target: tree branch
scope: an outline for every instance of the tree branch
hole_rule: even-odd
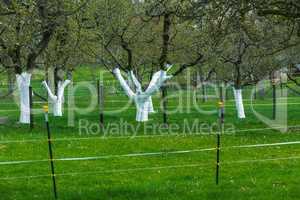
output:
[[[190,67],[192,67],[198,64],[203,63],[204,63],[203,58],[205,57],[201,54],[199,54],[199,55],[195,60],[190,63],[185,64],[181,65],[179,69],[172,75],[175,76],[176,76],[183,72],[184,70]]]
[[[164,69],[168,58],[169,46],[170,38],[171,20],[171,15],[169,13],[165,13],[164,15],[163,26],[163,32],[162,37],[163,41],[161,54],[159,60],[159,64],[161,69]]]

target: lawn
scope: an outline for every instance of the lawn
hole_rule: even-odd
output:
[[[65,114],[64,118],[53,118],[50,114],[50,124],[53,140],[53,146],[57,186],[59,199],[136,200],[163,200],[236,199],[300,199],[300,125],[299,121],[300,103],[300,97],[290,92],[287,101],[288,122],[289,132],[283,133],[271,129],[259,120],[252,111],[250,97],[250,87],[245,92],[245,107],[247,118],[241,121],[236,118],[235,104],[230,93],[229,98],[226,102],[225,131],[221,137],[221,146],[220,185],[215,185],[216,151],[216,133],[218,129],[218,114],[214,112],[207,114],[196,109],[193,100],[193,89],[178,91],[169,89],[168,110],[173,111],[168,114],[169,127],[158,130],[162,123],[162,113],[160,109],[160,94],[154,96],[154,105],[157,113],[150,115],[151,120],[143,125],[135,122],[135,108],[118,89],[114,91],[112,84],[119,88],[110,75],[106,73],[104,77],[105,93],[105,131],[97,131],[97,126],[99,119],[97,106],[85,114],[75,113],[75,127],[68,127],[68,111],[73,108],[67,106],[69,100],[66,96]],[[0,125],[0,199],[11,200],[28,199],[53,199],[52,182],[49,165],[47,139],[43,113],[34,114],[35,126],[31,131],[28,126],[16,123],[18,116],[18,107],[11,98],[0,99],[0,116],[8,116],[10,121],[7,125]],[[270,118],[272,114],[272,92],[268,89],[264,98],[259,97],[253,101],[253,108],[258,112]],[[87,73],[84,67],[78,69],[74,76],[74,87],[84,80],[95,86],[99,70]],[[75,94],[75,106],[83,108],[90,104],[92,94],[85,87],[79,87]],[[216,111],[217,99],[212,97],[205,104],[200,98],[195,104],[204,111]],[[32,84],[35,91],[45,96],[45,92],[40,85],[41,77],[36,77]],[[121,121],[132,125],[129,131],[121,130],[115,131],[113,125],[120,125]],[[35,96],[34,108],[41,109],[44,103]],[[93,125],[88,127],[90,131],[78,126],[82,123],[87,122]],[[244,145],[268,144],[280,143],[282,144],[258,147]],[[200,129],[192,128],[195,122],[202,125]],[[120,112],[111,112],[118,110],[128,104],[128,108],[124,109]],[[26,163],[15,163],[9,161],[30,161]],[[296,142],[297,143],[284,145],[284,142]],[[88,79],[83,77],[91,77],[91,73],[96,77]],[[213,88],[209,88],[209,93],[213,94]]]

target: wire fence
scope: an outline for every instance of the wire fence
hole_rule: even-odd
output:
[[[58,173],[54,175],[57,177],[70,176],[74,177],[75,176],[89,176],[103,174],[108,174],[113,175],[111,174],[130,173],[139,172],[152,171],[161,170],[176,169],[197,168],[197,170],[199,170],[204,169],[200,167],[208,167],[213,165],[211,164],[206,164],[200,163],[202,164],[191,164],[179,165],[161,166],[147,167],[139,168],[117,169],[113,170],[93,171],[78,172],[66,173]],[[293,156],[289,157],[285,157],[271,158],[262,159],[246,160],[242,160],[223,162],[221,164],[222,166],[229,165],[248,163],[270,162],[280,161],[293,160],[299,160],[300,156]],[[31,179],[44,178],[48,178],[52,176],[51,174],[45,174],[41,175],[26,176],[14,177],[4,177],[0,178],[0,180],[4,181],[8,181],[22,179]]]
[[[92,156],[94,157],[75,157],[57,158],[52,160],[55,161],[83,161],[98,160],[105,159],[120,158],[141,157],[159,156],[163,155],[168,156],[166,155],[186,154],[191,153],[202,152],[213,151],[217,149],[215,148],[205,148],[201,149],[195,149],[187,150],[171,151],[151,152],[137,153],[118,155]],[[273,143],[265,144],[259,144],[243,145],[226,147],[222,147],[219,149],[224,150],[247,148],[269,147],[280,146],[295,145],[300,144],[300,141],[292,141],[290,142]],[[7,165],[31,164],[36,163],[49,162],[49,159],[42,159],[40,160],[31,160],[9,161],[4,161],[0,162],[0,166]]]
[[[145,157],[178,155],[185,154],[205,152],[212,152],[218,149],[214,147],[212,148],[208,148],[192,149],[172,151],[145,152],[137,153],[114,155],[93,156],[87,157],[65,157],[52,159],[26,160],[0,161],[0,166],[7,166],[24,165],[41,163],[45,163],[50,161],[57,162],[62,162],[81,161],[79,162],[119,158],[130,158]],[[209,164],[205,163],[197,163],[193,164],[173,165],[164,166],[142,167],[137,168],[117,169],[97,171],[85,171],[62,173],[56,173],[55,176],[85,176],[101,174],[113,174],[126,173],[141,172],[159,170],[193,168],[201,169],[203,167],[213,166],[213,162]],[[145,135],[123,136],[117,136],[109,137],[104,135],[103,137],[58,138],[51,139],[52,142],[58,142],[79,141],[83,140],[108,139],[124,139],[145,138],[179,136],[187,136],[189,135],[177,134],[167,135],[166,133],[162,135]],[[299,145],[300,141],[290,141],[284,142],[258,144],[254,144],[230,146],[226,147],[226,146],[219,148],[219,150],[228,150],[243,149],[247,148],[251,149],[269,147],[277,147],[284,146]],[[299,160],[300,158],[300,154],[299,156],[279,157],[247,160],[225,161],[221,162],[221,166],[247,163],[270,162],[280,161]],[[38,174],[38,175],[11,177],[0,177],[0,180],[5,181],[25,179],[33,179],[50,177],[54,174]],[[31,143],[45,142],[45,139],[31,139],[27,140],[12,140],[0,141],[0,144]],[[274,128],[261,128],[249,129],[235,130],[235,132],[248,132],[270,130],[275,129]],[[43,99],[43,96],[36,93],[37,97],[43,100],[46,101],[46,98]],[[295,125],[293,126],[288,126],[288,128],[300,128],[300,125]],[[300,103],[289,103],[289,105],[299,105]],[[264,106],[273,104],[257,104]],[[118,100],[114,100],[114,102],[122,102]],[[279,129],[287,127],[275,127]],[[228,107],[232,107],[235,105],[228,105]],[[226,132],[225,130],[224,134],[233,132]],[[38,104],[43,102],[34,102]]]
[[[179,165],[163,166],[147,167],[139,168],[117,169],[112,170],[92,171],[77,172],[65,173],[57,173],[56,172],[55,177],[64,176],[70,176],[75,177],[73,176],[94,175],[105,174],[124,173],[141,172],[157,170],[170,169],[189,168],[193,168],[202,169],[198,167],[205,167],[212,166],[212,164],[205,164],[201,163],[199,164],[191,164]],[[247,160],[227,161],[221,162],[220,165],[225,166],[225,165],[229,165],[247,163],[269,162],[279,161],[294,160],[299,160],[300,156],[291,156],[289,157],[283,157],[271,158],[259,159]],[[0,180],[4,181],[5,180],[29,179],[42,178],[51,177],[54,175],[50,174],[45,174],[41,175],[24,176],[14,177],[0,177]]]

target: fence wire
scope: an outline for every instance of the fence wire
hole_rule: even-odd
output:
[[[138,168],[118,169],[114,170],[92,171],[81,172],[59,173],[54,175],[57,177],[70,176],[74,177],[75,176],[83,176],[105,174],[117,174],[124,173],[141,172],[157,170],[175,169],[184,168],[191,168],[204,169],[199,167],[206,167],[214,165],[212,164],[187,164],[185,165],[178,165],[162,166],[150,167]],[[223,162],[222,161],[221,166],[227,165],[242,164],[249,163],[270,162],[288,160],[296,160],[300,159],[300,156],[292,156],[290,157],[267,158],[265,159],[243,160],[239,160],[235,161]],[[0,178],[0,180],[5,181],[15,180],[22,179],[33,179],[50,177],[53,175],[49,174],[48,174],[43,175],[22,176],[18,177],[4,177]]]
[[[84,157],[77,157],[61,158],[53,159],[53,161],[85,161],[98,160],[105,159],[120,158],[141,157],[157,156],[166,155],[186,154],[191,153],[204,152],[213,151],[217,149],[215,148],[203,148],[201,149],[181,150],[175,151],[171,151],[151,152],[137,153],[118,155],[106,155],[102,156]],[[243,145],[227,147],[222,147],[219,149],[224,150],[247,148],[251,148],[266,147],[280,146],[293,145],[300,144],[300,141],[292,141],[290,142],[273,143],[265,144],[259,144]],[[47,162],[50,160],[48,159],[43,159],[41,160],[34,160],[12,161],[6,161],[0,162],[0,166],[9,165],[29,164]]]

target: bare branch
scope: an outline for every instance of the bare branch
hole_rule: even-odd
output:
[[[181,65],[179,69],[173,74],[173,76],[177,76],[178,75],[188,68],[191,67],[192,67],[198,64],[200,64],[206,62],[202,59],[205,57],[201,54],[199,54],[197,58],[193,61],[190,63],[185,64]]]

